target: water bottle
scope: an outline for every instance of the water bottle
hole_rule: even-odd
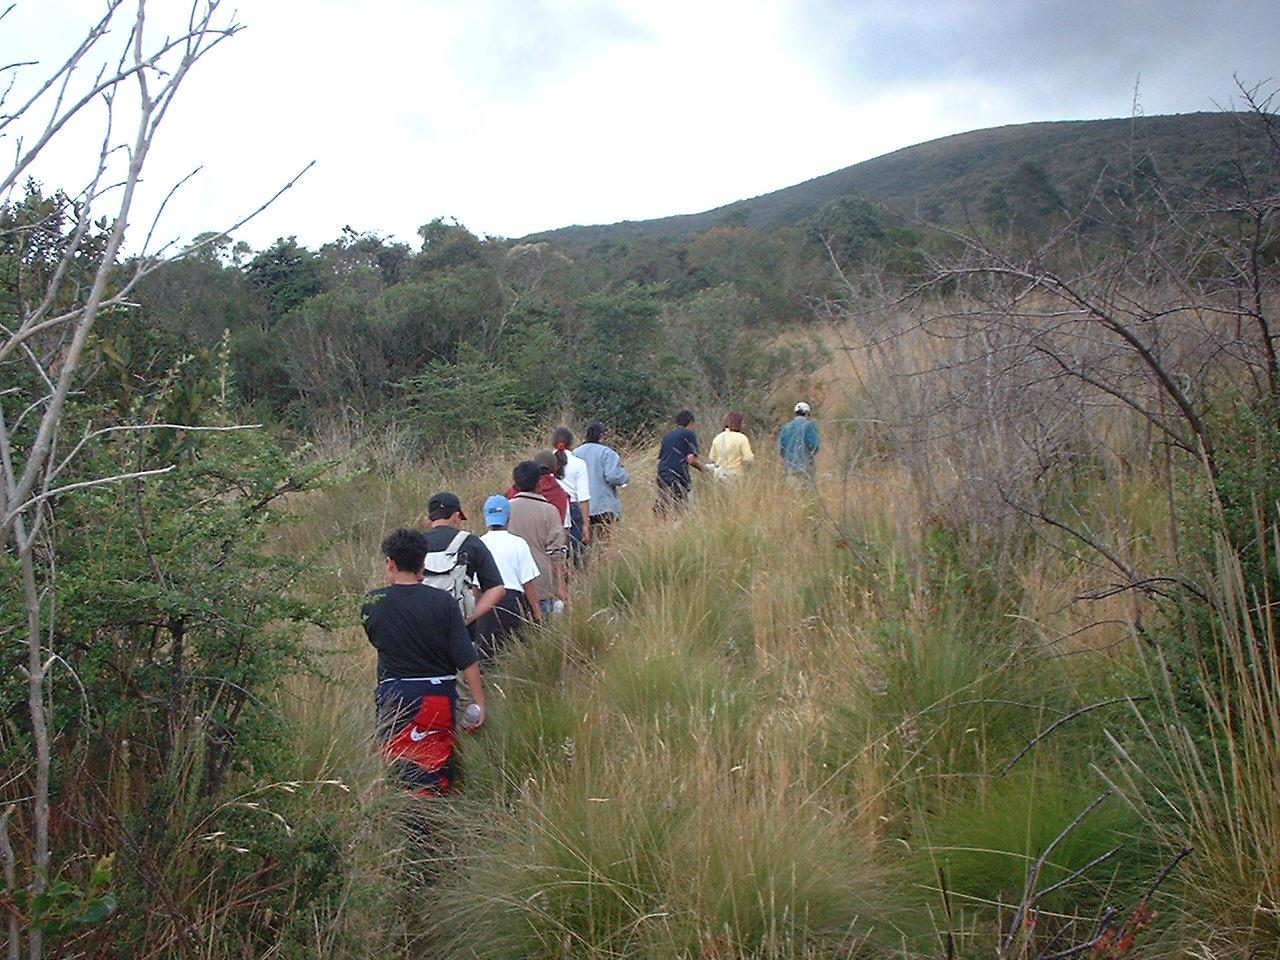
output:
[[[560,615],[564,613],[566,607],[564,600],[557,598],[553,600],[552,609],[553,614]]]
[[[473,702],[466,708],[463,718],[463,724],[464,728],[473,728],[479,724],[482,714],[482,709],[479,704]]]

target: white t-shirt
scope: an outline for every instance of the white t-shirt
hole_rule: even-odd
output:
[[[491,530],[480,537],[492,555],[502,576],[503,584],[507,589],[522,592],[525,585],[539,576],[539,570],[528,544],[524,539],[505,530]]]
[[[566,449],[566,462],[563,479],[558,480],[561,486],[568,494],[571,501],[579,503],[590,499],[590,491],[588,470],[586,462]],[[565,523],[566,528],[571,526],[571,519],[566,514]]]

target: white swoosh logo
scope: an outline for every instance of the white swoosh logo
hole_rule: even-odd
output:
[[[419,742],[425,739],[428,735],[430,731],[425,729],[419,730],[415,725],[409,732],[410,739],[414,742]]]

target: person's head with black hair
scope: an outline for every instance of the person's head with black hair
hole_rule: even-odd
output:
[[[586,443],[600,443],[605,433],[605,428],[603,423],[599,421],[593,421],[586,427],[585,436]]]
[[[425,555],[428,551],[427,539],[421,532],[408,528],[399,528],[386,535],[381,544],[381,550],[388,563],[388,575],[394,570],[402,574],[408,574],[421,578]]]
[[[574,436],[572,432],[568,427],[560,426],[555,429],[551,435],[551,446],[557,450],[565,450],[572,447],[574,442]]]
[[[694,422],[695,418],[693,412],[686,408],[678,411],[675,416],[675,422],[678,426],[688,428]]]
[[[559,462],[554,451],[541,451],[532,458],[534,462],[538,464],[545,474],[554,476],[559,466]]]
[[[543,468],[537,463],[530,460],[519,462],[514,468],[512,474],[513,483],[518,492],[527,493],[535,492],[543,474]]]

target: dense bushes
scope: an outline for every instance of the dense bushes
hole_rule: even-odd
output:
[[[103,927],[70,926],[62,950],[91,949],[106,957],[119,937],[121,957],[164,945],[183,953],[189,933],[216,921],[248,949],[258,936],[272,936],[294,906],[321,895],[334,880],[331,829],[290,800],[316,787],[290,781],[292,725],[273,702],[288,678],[307,665],[303,628],[333,623],[331,604],[305,597],[297,586],[307,559],[271,550],[283,496],[311,488],[326,468],[301,450],[288,454],[258,429],[238,430],[229,416],[218,357],[194,358],[144,384],[130,383],[105,352],[77,407],[84,420],[64,427],[86,438],[63,483],[154,470],[156,475],[88,487],[58,498],[47,521],[58,535],[58,552],[42,585],[51,648],[59,652],[51,677],[55,865],[67,890],[94,890],[89,868],[104,855],[114,863],[107,887],[121,911]],[[6,802],[29,790],[30,725],[11,645],[5,647],[3,757]],[[31,903],[24,921],[56,935],[59,904]],[[6,621],[23,609],[16,576],[6,570],[0,602]],[[115,353],[142,345],[106,326],[101,349]],[[21,848],[30,840],[18,822],[9,826]],[[128,425],[114,410],[125,407]]]
[[[771,345],[777,325],[806,317],[809,298],[829,289],[821,245],[795,231],[765,235],[741,228],[717,230],[689,241],[639,241],[568,254],[545,243],[517,244],[476,237],[463,227],[438,220],[422,227],[423,248],[415,253],[375,235],[350,232],[315,253],[285,238],[249,260],[226,240],[148,277],[139,291],[143,325],[211,349],[228,330],[238,396],[266,418],[310,431],[337,421],[377,426],[414,422],[402,416],[409,394],[392,388],[413,381],[423,397],[425,381],[464,383],[483,371],[497,371],[503,390],[483,389],[500,410],[471,414],[494,424],[515,410],[525,419],[547,420],[572,410],[585,419],[600,418],[625,434],[666,419],[673,408],[695,400],[763,409],[767,390],[810,358],[806,351]],[[474,425],[453,430],[445,418],[428,430],[415,425],[412,437],[431,445],[453,445],[474,432]]]

